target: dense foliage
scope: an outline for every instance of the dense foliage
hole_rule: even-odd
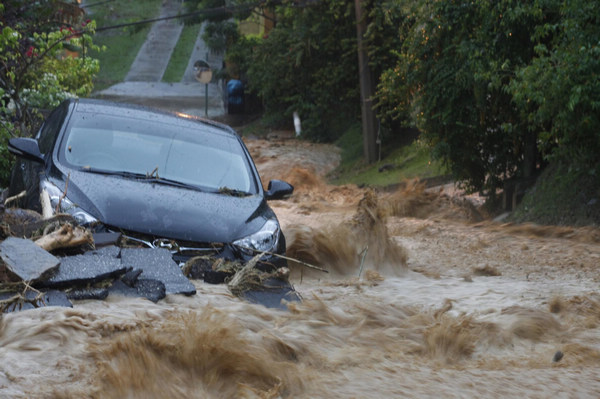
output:
[[[356,45],[356,30],[353,17],[353,3],[342,0],[333,0],[326,2],[320,2],[310,6],[293,8],[283,7],[276,9],[277,23],[274,29],[267,33],[253,50],[247,73],[249,88],[260,96],[263,100],[266,116],[277,122],[291,122],[293,112],[298,112],[302,120],[303,134],[319,140],[334,140],[350,123],[355,121],[360,111],[358,99],[359,90]]]
[[[524,2],[512,0],[484,0],[475,2],[462,0],[444,1],[424,0],[413,9],[413,22],[398,54],[397,64],[382,75],[379,85],[378,97],[382,116],[395,118],[417,125],[432,147],[434,157],[444,160],[456,178],[464,182],[472,190],[493,192],[508,179],[532,176],[547,160],[560,159],[576,167],[584,166],[592,173],[599,172],[597,158],[600,142],[598,117],[599,83],[598,75],[600,10],[592,4],[581,1],[537,0]],[[406,26],[401,26],[398,36],[406,36]]]
[[[31,3],[16,0],[0,3],[0,187],[7,187],[12,159],[6,149],[7,143],[10,137],[31,135],[41,116],[40,111],[52,108],[68,97],[88,95],[92,89],[92,78],[99,68],[97,61],[88,57],[73,57],[66,53],[66,49],[82,52],[93,47],[90,36],[93,31],[94,23],[88,20],[77,20],[78,25],[66,23],[59,2],[48,0]]]
[[[600,174],[599,162],[600,146],[600,8],[593,2],[578,0],[568,1],[548,1],[550,7],[544,16],[544,21],[536,27],[533,37],[535,41],[535,58],[526,66],[518,70],[508,89],[519,109],[523,110],[525,121],[532,130],[539,132],[539,144],[545,156],[581,168],[585,168],[591,174]]]
[[[254,9],[256,1],[248,0],[186,0],[184,4],[185,10],[185,16],[184,23],[191,24],[201,23],[206,21],[213,22],[219,22],[227,20],[231,18],[242,20],[250,16]]]
[[[600,95],[600,10],[594,3],[581,0],[447,0],[363,0],[368,29],[366,36],[371,67],[377,84],[376,107],[383,129],[401,135],[400,126],[417,126],[430,146],[434,158],[442,160],[455,177],[471,190],[493,193],[508,180],[534,176],[550,161],[557,160],[592,174],[600,173],[597,154],[600,149],[599,117]],[[360,117],[354,5],[353,1],[334,0],[308,3],[271,2],[277,24],[264,38],[240,38],[228,47],[228,59],[235,59],[250,88],[262,98],[269,121],[290,120],[293,111],[299,112],[303,120],[303,130],[313,139],[330,140],[338,137],[350,122],[358,121]]]
[[[519,8],[509,8],[511,1],[489,1],[476,2],[456,1],[425,1],[424,6],[429,12],[418,16],[403,45],[398,64],[392,72],[388,71],[380,85],[382,94],[390,91],[404,101],[398,115],[415,123],[432,146],[433,156],[445,160],[455,177],[464,182],[472,189],[495,188],[505,179],[512,176],[524,165],[525,149],[531,134],[519,118],[520,112],[505,89],[514,74],[514,70],[529,63],[533,55],[530,37],[538,17]],[[535,154],[528,154],[527,160],[535,163]]]

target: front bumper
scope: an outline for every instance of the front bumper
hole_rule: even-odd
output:
[[[230,243],[204,243],[190,242],[164,238],[160,238],[121,230],[109,227],[105,227],[105,231],[113,233],[119,233],[120,235],[117,245],[121,247],[134,247],[163,248],[170,251],[174,261],[182,267],[191,259],[195,257],[200,257],[218,259],[223,259],[227,261],[246,263],[251,260],[254,256],[259,254],[259,252],[250,255]],[[282,234],[279,240],[277,253],[264,253],[257,263],[256,267],[263,271],[272,271],[282,267],[287,267],[287,260],[279,255],[285,255],[285,239]]]

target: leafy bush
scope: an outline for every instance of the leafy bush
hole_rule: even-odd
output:
[[[70,26],[55,26],[47,21],[54,11],[54,3],[48,2],[37,3],[23,11],[23,4],[18,1],[9,1],[0,5],[0,75],[0,153],[2,157],[0,164],[0,186],[5,187],[9,182],[11,158],[6,150],[7,142],[11,137],[32,135],[41,118],[40,109],[52,108],[68,97],[88,95],[92,89],[92,78],[99,68],[98,61],[88,57],[72,58],[63,50],[66,44],[72,49],[83,48],[95,48],[90,39],[96,25],[91,21],[86,21],[76,28],[82,30],[78,33],[75,28]]]
[[[324,3],[317,3],[305,8],[288,8],[284,6],[276,10],[277,20],[275,27],[252,49],[251,60],[247,64],[247,75],[249,88],[262,98],[266,114],[274,123],[291,124],[293,112],[298,112],[302,120],[303,135],[317,140],[331,141],[338,137],[346,127],[353,123],[360,114],[356,45],[356,29],[352,15],[353,5],[345,1],[337,0]]]
[[[589,170],[590,173],[600,175],[600,98],[600,23],[600,9],[593,3],[580,0],[550,2],[553,6],[554,18],[545,18],[544,23],[537,26],[533,36],[536,41],[534,49],[536,55],[532,62],[517,71],[516,77],[512,80],[509,90],[517,106],[524,111],[524,117],[531,128],[539,131],[539,144],[547,159],[571,164]]]
[[[207,22],[203,33],[202,37],[208,48],[213,51],[224,51],[226,48],[239,40],[240,35],[237,29],[237,24],[231,21],[223,21],[221,22]]]
[[[600,82],[597,72],[600,68],[600,27],[600,10],[593,4],[584,1],[544,0],[517,2],[510,0],[473,2],[465,0],[443,1],[424,0],[402,10],[410,10],[404,25],[399,25],[398,37],[405,38],[402,47],[397,49],[397,63],[382,73],[378,88],[379,116],[384,119],[394,119],[417,125],[431,146],[434,156],[447,164],[455,177],[473,191],[495,192],[507,179],[533,175],[549,161],[558,160],[572,164],[583,164],[592,173],[599,173],[597,155],[600,148],[599,122]]]
[[[594,3],[581,0],[533,0],[524,2],[512,0],[417,0],[365,0],[368,51],[377,88],[376,107],[383,131],[402,135],[400,127],[417,126],[436,159],[442,161],[455,178],[470,190],[493,194],[509,179],[534,176],[551,161],[558,160],[594,175],[600,174],[600,162],[597,155],[600,150],[600,29],[600,8]],[[333,140],[359,119],[360,104],[356,50],[356,21],[352,2],[333,0],[292,7],[286,2],[274,7],[276,25],[265,37],[248,41],[245,37],[227,48],[227,56],[240,70],[250,89],[262,99],[265,109],[265,119],[274,123],[291,124],[291,115],[296,110],[302,118],[303,134],[315,140]]]

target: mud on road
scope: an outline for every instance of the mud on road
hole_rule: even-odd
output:
[[[452,186],[426,190],[416,182],[407,182],[395,193],[382,193],[351,186],[328,186],[322,177],[340,161],[336,148],[291,140],[246,140],[264,182],[276,177],[291,182],[297,189],[289,200],[272,202],[288,241],[290,255],[330,269],[328,275],[292,263],[293,283],[304,299],[284,312],[242,302],[230,294],[224,286],[194,282],[198,292],[194,297],[170,296],[158,303],[132,298],[78,302],[73,309],[47,308],[5,315],[0,322],[0,397],[8,397],[253,398],[515,397],[595,398],[600,390],[600,297],[598,293],[600,253],[599,229],[502,224],[486,220],[476,200],[457,195]]]

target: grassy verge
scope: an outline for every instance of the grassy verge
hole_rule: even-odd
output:
[[[396,142],[387,143],[386,150],[382,152],[382,156],[380,161],[370,165],[365,164],[363,157],[362,138],[362,133],[359,126],[347,131],[336,143],[342,150],[342,160],[340,165],[329,177],[333,184],[352,184],[382,187],[399,183],[406,179],[414,178],[425,179],[445,175],[445,171],[439,163],[431,161],[428,148],[418,140],[402,145]]]
[[[330,173],[327,177],[328,181],[333,184],[348,184],[365,185],[373,187],[385,187],[395,185],[407,179],[415,178],[424,179],[440,177],[439,181],[445,181],[447,174],[439,162],[430,161],[429,150],[423,143],[418,140],[409,139],[390,141],[386,145],[385,151],[382,150],[382,160],[372,165],[367,165],[363,160],[362,132],[359,124],[350,129],[335,143],[341,150],[341,162],[337,169]],[[268,124],[259,118],[248,122],[237,128],[238,133],[247,137],[254,136],[263,137],[268,130]]]
[[[150,29],[151,24],[145,24],[101,31],[94,36],[94,43],[100,46],[106,46],[104,51],[90,53],[91,56],[100,60],[100,70],[94,81],[96,92],[123,81],[142,44],[145,40]],[[158,15],[162,0],[137,0],[135,1],[122,1],[100,2],[88,9],[89,17],[95,20],[98,28],[111,26],[153,18]]]
[[[576,170],[565,165],[555,164],[547,167],[537,181],[535,186],[527,192],[522,202],[509,218],[511,221],[518,222],[532,221],[540,224],[551,225],[571,225],[575,226],[592,225],[600,226],[600,184],[598,178],[584,170]]]
[[[200,23],[193,25],[185,25],[180,36],[177,44],[173,51],[166,70],[161,81],[172,83],[181,81],[185,72],[201,27]]]

